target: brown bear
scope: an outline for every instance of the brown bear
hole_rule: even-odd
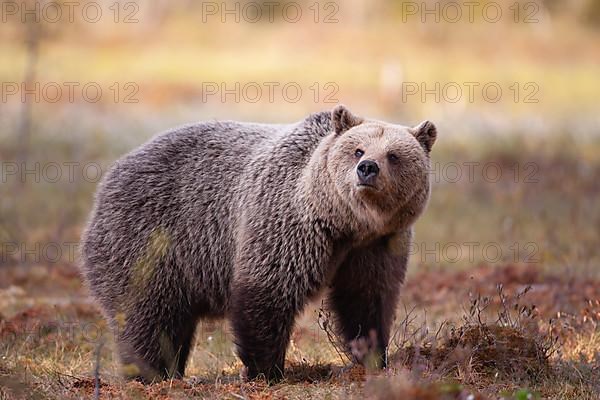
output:
[[[83,236],[82,267],[84,277],[113,329],[126,376],[149,380],[183,376],[198,319],[227,317],[231,323],[238,352],[250,380],[262,374],[271,381],[282,377],[285,355],[295,318],[309,301],[323,293],[336,316],[336,324],[349,350],[352,343],[363,343],[384,367],[386,347],[401,283],[404,278],[413,223],[423,211],[429,196],[429,154],[436,137],[436,128],[428,120],[413,128],[357,117],[341,104],[331,112],[314,113],[299,123],[284,125],[215,121],[184,126],[162,134],[123,157],[107,174],[97,193],[91,219]],[[355,353],[356,361],[365,362],[364,352]]]

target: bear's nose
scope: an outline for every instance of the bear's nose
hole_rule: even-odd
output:
[[[369,160],[364,160],[359,163],[357,167],[357,172],[359,179],[359,183],[370,183],[378,174],[379,168],[376,162]]]

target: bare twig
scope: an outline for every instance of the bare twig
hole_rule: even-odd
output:
[[[341,343],[344,343],[343,339],[339,336],[332,325],[332,321],[331,312],[326,309],[324,301],[319,309],[318,320],[318,324],[321,329],[326,333],[328,340],[331,343],[343,364],[345,364],[352,361],[348,356],[346,351],[341,347]]]
[[[94,395],[94,399],[98,400],[100,395],[100,366],[101,350],[105,342],[101,341],[97,347],[96,352],[96,362],[94,371],[95,389]]]

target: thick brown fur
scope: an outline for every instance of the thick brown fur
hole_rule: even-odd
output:
[[[91,219],[83,238],[82,270],[93,296],[97,299],[114,331],[126,375],[146,380],[183,376],[196,325],[200,318],[227,317],[231,322],[238,352],[250,379],[262,375],[272,380],[282,377],[285,354],[294,321],[307,302],[325,291],[349,351],[361,343],[384,365],[384,355],[401,282],[405,273],[412,226],[424,209],[429,196],[429,153],[437,135],[434,125],[426,121],[414,129],[357,117],[342,105],[329,112],[316,113],[293,125],[273,125],[230,122],[206,122],[182,127],[162,134],[120,159],[99,187]],[[378,174],[364,185],[357,178],[357,167],[364,159],[378,166]],[[365,362],[365,353],[354,351],[357,361]]]

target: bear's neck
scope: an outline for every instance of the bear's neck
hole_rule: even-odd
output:
[[[325,136],[314,151],[308,163],[304,169],[299,183],[301,187],[295,192],[300,195],[297,199],[302,217],[307,223],[318,223],[330,232],[333,240],[350,239],[356,234],[356,219],[352,210],[340,197],[332,184],[333,180],[328,171],[327,164],[328,151],[333,141],[333,135]]]

